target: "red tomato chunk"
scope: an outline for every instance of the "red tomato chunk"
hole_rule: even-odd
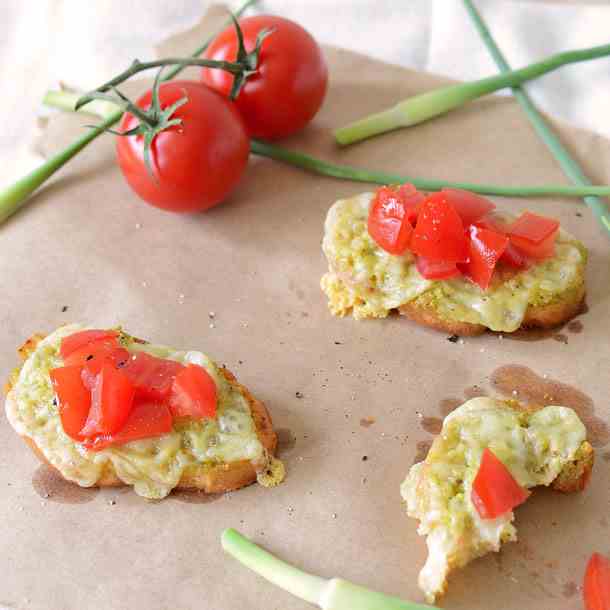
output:
[[[159,403],[142,401],[134,405],[122,429],[114,434],[103,434],[83,442],[84,446],[91,450],[96,451],[111,446],[119,446],[129,442],[163,435],[169,433],[172,429],[172,417],[168,406]]]
[[[411,239],[411,249],[414,253],[435,261],[451,262],[455,263],[468,261],[468,247],[462,220],[453,206],[448,202],[447,195],[443,193],[435,193],[426,199],[421,206],[416,226]]]
[[[62,340],[60,348],[60,355],[64,360],[72,353],[83,348],[92,343],[99,341],[116,339],[118,336],[118,331],[96,330],[86,330],[75,333],[64,338]]]
[[[506,236],[491,230],[481,228],[471,225],[469,229],[470,238],[469,243],[469,262],[462,266],[462,270],[465,276],[478,285],[484,290],[488,288],[494,271],[497,264],[507,247],[509,240]]]
[[[176,376],[174,381],[169,406],[174,417],[211,418],[216,417],[217,399],[217,390],[215,382],[203,367],[196,365],[190,364]]]
[[[80,433],[87,419],[91,403],[91,395],[89,390],[85,385],[81,377],[82,367],[78,366],[68,366],[54,369],[50,371],[52,385],[56,395],[62,426],[66,434],[75,440],[82,440]]]
[[[177,362],[165,359],[158,358],[141,351],[130,356],[122,370],[134,385],[137,395],[152,400],[163,401],[168,398],[175,376],[186,367]]]
[[[598,553],[594,553],[588,562],[585,574],[583,589],[583,594],[586,610],[610,610],[610,561],[604,556]]]
[[[474,505],[482,519],[494,519],[505,514],[524,502],[529,496],[529,492],[518,484],[508,469],[494,454],[491,450],[485,448],[482,455],[480,466],[472,486],[471,499]]]
[[[49,371],[56,396],[60,418],[66,434],[93,450],[165,434],[172,430],[173,417],[215,418],[217,405],[217,388],[215,382],[205,369],[196,365],[185,366],[175,361],[156,357],[143,351],[130,352],[119,345],[117,331],[94,330],[79,332],[63,339],[60,350],[66,365]]]

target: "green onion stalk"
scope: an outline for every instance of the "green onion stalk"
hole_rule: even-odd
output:
[[[524,110],[533,127],[552,153],[570,180],[577,185],[590,185],[591,183],[575,160],[569,153],[538,110],[529,96],[521,87],[517,86],[512,88],[513,95]],[[512,70],[498,46],[485,22],[471,0],[462,0],[482,40],[500,71],[506,73]],[[610,212],[606,204],[598,197],[589,195],[584,197],[585,202],[605,230],[610,234]]]
[[[568,51],[556,54],[518,70],[510,70],[498,75],[471,82],[442,87],[407,99],[390,108],[371,115],[338,129],[334,133],[337,142],[341,145],[348,145],[392,130],[415,125],[459,107],[475,99],[507,87],[514,87],[548,73],[568,64],[603,57],[610,55],[610,44],[583,49]]]
[[[87,111],[104,117],[102,123],[88,131],[63,150],[50,158],[41,165],[28,174],[0,192],[0,224],[22,207],[31,195],[48,179],[71,159],[89,144],[119,121],[125,112],[112,103],[96,100],[87,105]],[[63,104],[64,91],[47,93],[44,102],[49,105]],[[185,65],[176,65],[164,74],[162,80],[166,81],[174,78],[184,69]],[[238,17],[257,0],[245,0],[234,10],[234,15]],[[197,49],[192,53],[192,57],[197,58],[208,48],[215,36],[210,37]],[[232,17],[224,23],[223,28],[232,23]]]
[[[251,152],[304,170],[314,174],[350,181],[375,184],[411,183],[421,190],[434,191],[444,188],[458,188],[482,194],[511,197],[537,197],[552,196],[581,197],[587,195],[610,195],[610,186],[590,186],[532,185],[508,186],[418,178],[401,174],[364,169],[351,166],[334,164],[301,152],[293,151],[261,140],[251,139]],[[43,100],[47,105],[67,111],[75,111],[76,102],[81,98],[81,93],[66,91],[50,91]],[[103,119],[103,126],[108,119],[106,113],[110,112],[110,119],[114,116],[114,112],[109,105],[102,109],[98,107],[98,116]],[[95,102],[91,102],[78,111],[89,113]]]
[[[222,533],[221,540],[223,549],[245,566],[277,586],[303,600],[318,606],[323,610],[430,610],[434,607],[406,601],[368,589],[339,578],[326,579],[306,573],[275,557],[252,542],[233,529],[227,529]]]

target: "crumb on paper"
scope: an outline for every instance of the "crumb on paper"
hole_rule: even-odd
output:
[[[215,318],[215,314],[216,315],[214,311],[210,311],[208,314],[208,317],[212,319]]]
[[[336,519],[337,517],[337,513],[332,513],[332,519]]]
[[[296,391],[295,393],[295,397],[298,399],[300,399],[304,398],[304,394],[300,391]]]
[[[215,324],[214,323],[210,323],[209,326],[210,329],[214,329],[215,328]]]
[[[136,223],[135,226],[135,228],[139,230],[140,229],[142,228],[142,224],[140,223]]]
[[[459,339],[459,336],[455,334],[448,337],[447,338],[448,341],[452,343],[457,343]]]

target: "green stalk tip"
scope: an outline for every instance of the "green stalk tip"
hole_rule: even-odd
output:
[[[510,70],[497,75],[474,81],[443,87],[406,99],[390,109],[370,115],[335,131],[335,138],[339,144],[346,145],[402,127],[415,125],[434,117],[445,113],[477,98],[508,87],[514,87],[555,70],[562,66],[577,62],[590,60],[610,55],[610,45],[599,46],[563,52],[548,57],[518,70]]]

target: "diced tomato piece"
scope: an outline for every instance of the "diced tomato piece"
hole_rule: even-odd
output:
[[[462,220],[456,210],[449,202],[445,193],[440,192],[430,196],[422,203],[415,229],[411,238],[410,247],[414,253],[432,260],[455,263],[468,261],[468,247]]]
[[[425,279],[436,280],[448,279],[460,275],[461,271],[457,268],[456,263],[439,261],[434,261],[421,256],[416,257],[416,267],[419,272]]]
[[[471,192],[459,189],[443,188],[441,191],[456,210],[462,219],[464,226],[471,224],[495,209],[495,204],[486,198]]]
[[[407,249],[413,228],[407,215],[405,205],[399,192],[391,187],[383,187],[378,190],[375,198],[371,204],[368,219],[368,232],[375,242],[383,249],[391,254],[398,255],[403,254]]]
[[[598,553],[594,553],[591,557],[587,565],[584,579],[583,594],[586,610],[610,610],[610,561],[604,556]]]
[[[194,364],[190,364],[175,377],[169,404],[173,417],[212,418],[216,417],[217,395],[216,383],[203,367]]]
[[[131,381],[135,388],[138,396],[152,400],[163,401],[169,397],[174,379],[179,372],[185,368],[182,364],[170,360],[158,358],[142,351],[131,354],[122,370]]]
[[[82,366],[66,366],[50,370],[50,377],[57,398],[61,422],[65,433],[75,440],[83,440],[79,433],[87,419],[91,403],[91,395],[81,378]]]
[[[62,339],[60,347],[60,355],[64,360],[71,354],[77,350],[83,348],[89,344],[102,340],[109,339],[116,339],[118,336],[118,332],[111,330],[86,330],[77,332]]]
[[[559,230],[559,222],[555,220],[528,212],[524,212],[509,228],[508,233],[512,244],[522,253],[531,258],[538,259],[543,259],[553,256],[554,252],[555,241]]]
[[[520,237],[536,244],[540,244],[559,229],[560,224],[557,220],[537,215],[527,211],[522,213],[520,217],[510,226],[509,233],[511,237]]]
[[[417,190],[413,184],[405,183],[399,187],[398,192],[405,209],[405,214],[411,225],[415,227],[421,205],[426,198],[424,194]]]
[[[96,377],[91,393],[91,406],[86,423],[80,433],[84,437],[89,437],[101,434],[113,434],[120,430],[127,419],[132,408],[135,394],[135,389],[132,383],[122,371],[117,369],[109,362],[105,362],[100,372]]]
[[[509,242],[505,250],[500,259],[500,261],[514,268],[525,269],[529,267],[531,263],[529,258],[519,250],[509,241]]]
[[[71,352],[64,360],[65,366],[79,365],[83,365],[93,359],[98,359],[103,360],[115,350],[124,348],[120,348],[115,338],[106,338],[85,345]]]
[[[465,276],[480,286],[482,290],[486,290],[490,283],[495,268],[497,263],[508,246],[509,241],[508,237],[494,231],[471,225],[469,229],[470,238],[469,243],[469,262],[464,264],[461,269]]]
[[[532,259],[540,260],[552,257],[555,251],[555,243],[558,231],[556,231],[538,245],[522,237],[510,236],[511,243],[524,255]]]
[[[525,501],[529,496],[529,492],[518,484],[508,469],[489,449],[485,448],[482,455],[480,466],[472,486],[471,499],[474,505],[482,519],[494,519],[508,512]]]
[[[507,234],[511,223],[505,219],[500,213],[490,212],[472,223],[481,228],[488,229],[503,234]]]
[[[124,425],[117,433],[100,435],[91,439],[87,439],[83,444],[86,448],[95,451],[101,450],[110,446],[118,446],[132,441],[156,437],[169,433],[172,429],[173,423],[172,416],[167,405],[155,402],[136,401]]]

